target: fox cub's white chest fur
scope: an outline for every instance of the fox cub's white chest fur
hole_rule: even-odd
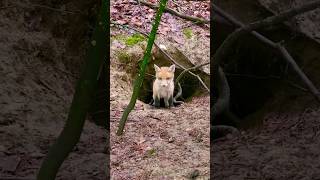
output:
[[[160,105],[160,99],[162,98],[164,99],[165,107],[168,107],[173,106],[173,102],[174,84],[174,79],[175,65],[171,65],[170,67],[158,67],[158,66],[154,64],[154,66],[156,74],[156,79],[153,84],[153,95],[154,105],[157,107],[161,106]]]

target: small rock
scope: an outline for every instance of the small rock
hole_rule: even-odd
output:
[[[174,137],[170,137],[168,141],[170,143],[174,142]]]
[[[34,152],[30,154],[31,157],[36,158],[41,158],[45,156],[45,154],[38,152]]]

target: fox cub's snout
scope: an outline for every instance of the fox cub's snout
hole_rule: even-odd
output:
[[[171,65],[170,67],[158,67],[155,63],[154,66],[156,74],[156,79],[153,84],[153,96],[154,104],[156,107],[160,107],[160,99],[163,98],[165,103],[165,107],[168,107],[173,106],[173,101],[174,83],[174,79],[175,65]]]

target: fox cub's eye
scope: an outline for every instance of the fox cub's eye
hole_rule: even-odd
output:
[[[162,80],[162,78],[157,78],[160,80]]]
[[[170,80],[170,78],[166,78],[166,80]]]

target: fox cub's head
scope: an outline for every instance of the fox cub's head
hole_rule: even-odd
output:
[[[167,87],[172,81],[173,83],[175,69],[175,65],[171,65],[170,67],[158,67],[155,63],[154,66],[156,74],[156,81],[158,81],[160,86],[163,87]]]

